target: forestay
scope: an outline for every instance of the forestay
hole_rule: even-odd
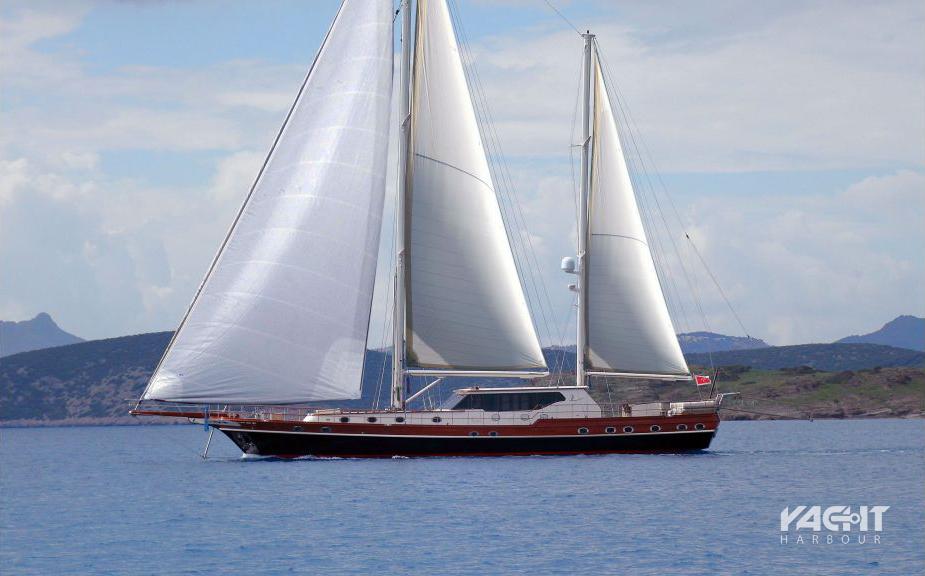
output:
[[[346,0],[332,25],[269,158],[189,312],[145,392],[144,399],[209,403],[286,403],[359,397],[377,254],[386,172],[393,57],[392,8],[391,0]]]
[[[408,264],[405,284],[407,301],[406,328],[408,367],[460,370],[545,370],[545,364],[520,283],[491,178],[448,9],[444,0],[420,0],[418,4],[417,34],[413,79],[412,144],[412,173],[406,199],[405,228]]]
[[[623,152],[616,122],[599,63],[595,58],[594,75],[594,105],[588,250],[586,258],[587,272],[588,364],[591,371],[688,377],[689,371],[676,337],[652,259]]]

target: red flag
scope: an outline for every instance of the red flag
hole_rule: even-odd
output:
[[[709,376],[701,375],[694,375],[696,386],[711,385],[711,379]]]

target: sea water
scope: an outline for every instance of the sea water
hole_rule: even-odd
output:
[[[198,426],[0,429],[0,574],[717,574],[921,574],[925,568],[925,422],[918,420],[857,420],[853,421],[724,422],[709,452],[687,455],[616,455],[596,456],[283,461],[244,459],[228,439],[216,434],[207,460],[198,457],[207,434]],[[881,530],[813,531],[811,516],[803,528],[781,531],[781,511],[799,506],[850,506],[853,514],[862,506],[884,506]]]

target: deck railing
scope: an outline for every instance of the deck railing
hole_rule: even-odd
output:
[[[383,424],[397,423],[395,419],[401,417],[405,423],[430,423],[445,410],[417,410],[329,409],[299,406],[215,404],[190,404],[155,402],[146,402],[135,405],[132,413],[136,415],[153,415],[215,420],[252,420],[268,422],[277,421],[284,422],[301,421],[311,414],[323,420],[330,416],[333,421],[339,421],[341,417],[347,417],[352,422],[362,422],[369,418],[376,418],[375,422]],[[451,417],[444,417],[434,423],[485,425],[510,423],[512,419],[516,421],[534,421],[546,418],[586,418],[600,410],[601,418],[662,417],[679,414],[678,408],[672,409],[668,402],[635,405],[611,403],[595,404],[567,404],[531,410],[502,412],[468,411],[462,413],[454,410]],[[685,407],[684,414],[707,414],[715,411],[714,406]]]

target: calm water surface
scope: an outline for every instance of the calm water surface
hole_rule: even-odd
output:
[[[364,460],[244,460],[228,440],[217,434],[208,461],[196,456],[206,437],[201,427],[177,426],[0,429],[0,574],[413,574],[921,574],[925,565],[925,421],[881,421],[725,422],[710,452],[696,455],[642,455]],[[782,546],[779,518],[782,507],[800,505],[888,505],[879,544],[858,544],[854,532],[851,544],[796,544],[794,532]]]

